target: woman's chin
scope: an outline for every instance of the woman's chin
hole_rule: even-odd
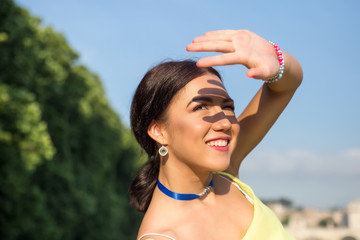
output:
[[[211,167],[210,171],[216,172],[220,172],[224,171],[228,169],[230,165],[230,161],[228,160],[224,161],[219,161],[215,163],[213,163],[213,165]]]

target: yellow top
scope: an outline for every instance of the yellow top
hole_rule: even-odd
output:
[[[250,226],[242,240],[295,240],[283,227],[281,223],[275,214],[265,205],[255,195],[250,187],[242,182],[237,178],[228,173],[222,172],[214,172],[214,174],[218,174],[223,175],[229,178],[240,187],[243,192],[247,198],[250,197],[252,199],[249,199],[253,204],[254,208],[254,213],[252,222]],[[146,236],[161,236],[172,240],[176,240],[175,238],[163,234],[153,233],[148,233],[141,236],[139,240]],[[150,238],[144,238],[147,240],[153,240]]]
[[[249,197],[253,199],[254,209],[254,215],[253,220],[250,226],[242,240],[294,240],[295,238],[290,235],[283,227],[281,223],[275,214],[265,205],[256,197],[251,188],[247,185],[243,183],[237,178],[228,173],[220,172],[214,172],[217,174],[225,175],[238,185]]]

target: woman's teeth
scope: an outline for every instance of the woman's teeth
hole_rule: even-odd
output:
[[[214,141],[211,141],[207,143],[207,145],[212,146],[226,146],[228,144],[228,140],[218,140]]]

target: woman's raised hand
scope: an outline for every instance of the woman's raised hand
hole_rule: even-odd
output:
[[[242,64],[248,68],[246,75],[249,77],[259,79],[268,79],[276,75],[279,71],[279,61],[275,50],[271,43],[257,35],[247,30],[221,30],[208,32],[202,36],[194,38],[192,42],[186,48],[187,51],[199,52],[203,51],[210,52],[221,52],[222,54],[215,56],[207,57],[200,59],[197,63],[197,67],[206,67],[223,65]]]

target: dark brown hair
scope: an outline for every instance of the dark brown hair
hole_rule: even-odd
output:
[[[160,158],[157,153],[158,149],[157,143],[147,134],[147,130],[152,120],[159,120],[173,98],[179,90],[183,88],[186,84],[195,78],[208,73],[214,74],[220,78],[219,72],[212,68],[198,68],[195,61],[189,60],[183,61],[170,61],[164,62],[156,66],[147,72],[138,86],[134,95],[131,107],[130,119],[132,130],[138,142],[142,148],[148,155],[148,160],[142,168],[138,172],[134,178],[129,188],[130,198],[130,204],[137,210],[141,212],[146,212],[151,200],[153,192],[155,188],[159,172],[160,162]]]

